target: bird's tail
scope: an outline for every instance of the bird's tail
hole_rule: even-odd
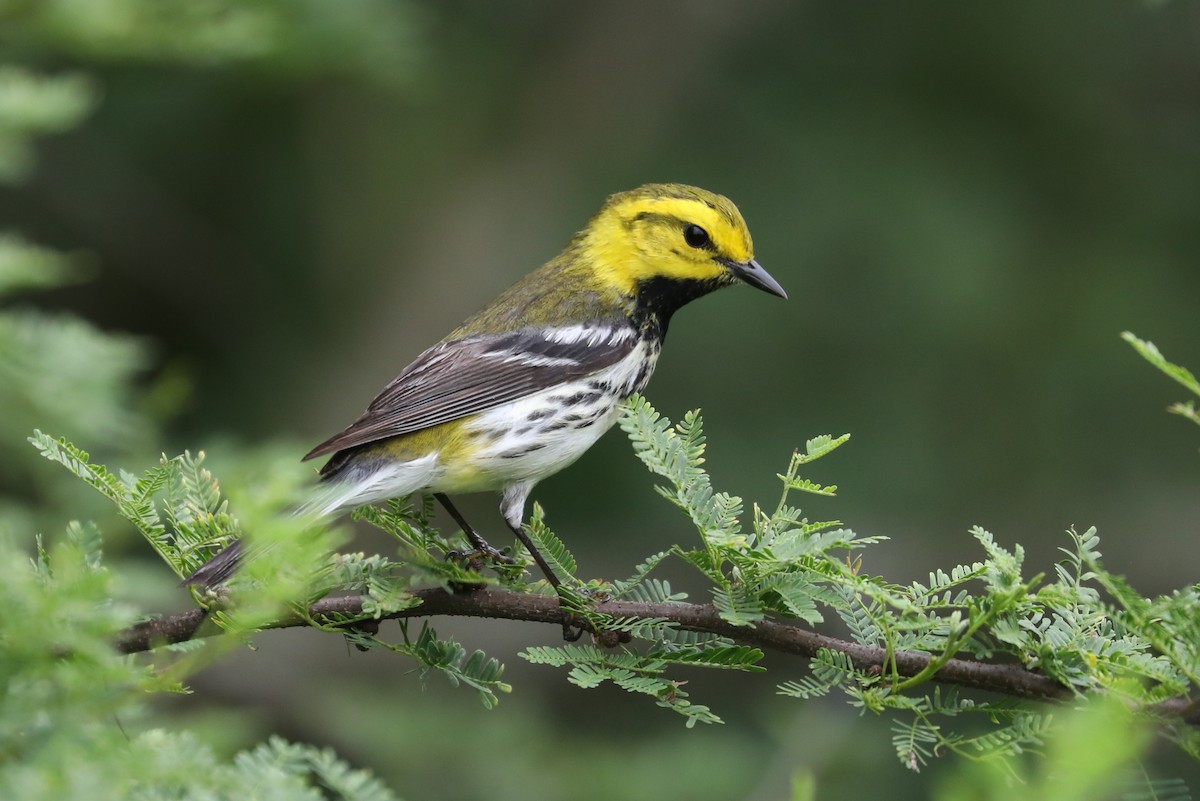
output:
[[[309,499],[292,513],[296,516],[317,520],[333,516],[343,511],[384,499],[405,496],[429,486],[433,481],[437,467],[437,454],[431,454],[415,460],[361,464],[349,463],[335,471],[323,472],[322,478]],[[211,588],[227,582],[236,571],[244,556],[244,547],[241,540],[232,543],[182,581],[183,586]]]
[[[221,585],[230,579],[240,565],[244,549],[242,540],[235,540],[211,558],[183,580],[182,586],[194,586],[202,588],[211,588]]]

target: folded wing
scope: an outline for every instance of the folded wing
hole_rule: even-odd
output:
[[[613,365],[628,356],[637,344],[636,330],[626,325],[588,325],[524,330],[493,336],[477,336],[443,342],[425,351],[380,393],[358,420],[305,455],[305,460],[428,428],[502,405],[565,382],[579,379]]]

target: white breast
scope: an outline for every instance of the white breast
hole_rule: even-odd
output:
[[[471,458],[473,468],[487,477],[485,490],[514,481],[540,480],[570,465],[598,440],[616,421],[619,403],[630,394],[643,388],[650,377],[658,356],[658,346],[642,341],[626,357],[616,364],[578,380],[548,389],[482,413],[466,425],[466,430],[476,437],[479,444]]]

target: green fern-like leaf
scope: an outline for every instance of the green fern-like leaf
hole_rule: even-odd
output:
[[[543,510],[540,504],[534,503],[532,516],[526,526],[526,531],[559,580],[567,584],[575,582],[575,574],[577,570],[576,560],[562,541],[550,529],[545,523]]]
[[[687,594],[673,591],[669,582],[656,579],[647,579],[639,583],[625,588],[617,597],[639,602],[650,603],[675,603],[687,599]]]
[[[402,624],[405,643],[387,648],[408,654],[423,666],[422,675],[423,679],[430,671],[439,671],[454,685],[464,684],[476,690],[481,701],[486,708],[491,708],[498,703],[497,693],[511,693],[511,686],[500,680],[505,668],[502,663],[477,650],[469,654],[463,646],[451,639],[441,639],[426,622],[415,640],[409,638],[406,625]]]
[[[805,700],[826,696],[835,685],[819,681],[814,677],[810,676],[797,681],[789,681],[778,685],[777,690],[779,694]]]
[[[670,551],[663,551],[648,557],[636,567],[633,575],[628,579],[614,582],[612,592],[614,598],[635,598],[639,600],[647,600],[654,595],[654,590],[643,592],[639,589],[639,585],[646,581],[649,573],[670,555]],[[675,600],[686,598],[686,594],[679,594]],[[669,586],[660,581],[660,586],[666,586],[669,593]],[[641,593],[640,597],[636,597],[633,593]]]
[[[824,617],[817,607],[816,602],[818,597],[824,595],[807,575],[795,573],[785,573],[772,576],[763,584],[763,592],[772,594],[779,599],[779,607],[781,611],[812,624],[823,622]]]
[[[918,772],[933,757],[935,749],[943,741],[936,728],[923,718],[916,718],[907,725],[895,720],[892,726],[893,735],[892,742],[898,758],[903,765],[914,772]]]
[[[875,621],[875,616],[879,614],[879,607],[877,603],[869,602],[864,603],[849,590],[841,590],[845,605],[837,608],[837,613],[849,629],[855,641],[864,645],[877,646],[883,641],[879,627]]]
[[[765,669],[758,665],[764,655],[760,649],[739,645],[723,645],[712,647],[674,650],[668,653],[658,652],[655,656],[665,662],[680,664],[755,672],[760,672]]]
[[[1191,801],[1192,795],[1186,782],[1182,779],[1176,778],[1153,779],[1140,771],[1120,782],[1122,786],[1117,797],[1120,801]]]
[[[236,759],[237,768],[245,777],[248,787],[261,782],[269,788],[277,783],[268,777],[278,773],[304,780],[305,785],[311,783],[324,789],[320,797],[348,801],[395,801],[396,796],[369,772],[352,768],[328,749],[320,749],[307,745],[290,743],[278,737],[271,737],[267,742],[250,751],[239,754]]]
[[[765,610],[758,596],[750,591],[743,585],[725,584],[727,585],[712,588],[713,600],[714,605],[722,619],[735,626],[749,627],[765,617]]]
[[[1161,371],[1194,394],[1200,397],[1200,383],[1190,371],[1183,367],[1167,360],[1152,342],[1141,340],[1129,332],[1123,332],[1121,336],[1137,350],[1140,355]],[[1178,414],[1200,424],[1200,412],[1198,412],[1194,401],[1174,403],[1169,409],[1172,413]]]
[[[653,472],[668,479],[671,487],[657,487],[659,493],[689,514],[707,544],[711,547],[741,546],[739,516],[742,510],[741,498],[714,491],[702,466],[704,459],[704,441],[701,418],[696,412],[689,412],[675,428],[641,397],[634,395],[623,407],[620,424],[630,437],[637,455]]]
[[[104,466],[92,464],[88,453],[74,446],[64,438],[56,439],[36,429],[29,440],[41,453],[45,458],[63,465],[73,474],[120,506],[129,498],[128,490],[118,477],[110,473]]]

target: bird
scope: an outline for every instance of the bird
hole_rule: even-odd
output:
[[[574,463],[616,422],[623,400],[644,390],[653,373],[673,315],[686,304],[720,288],[740,283],[786,299],[784,288],[755,260],[751,235],[737,206],[723,195],[680,183],[651,183],[611,195],[560,254],[522,278],[405,367],[349,426],[312,448],[302,459],[329,457],[320,470],[320,488],[308,506],[318,515],[332,515],[366,504],[419,492],[430,494],[446,509],[478,552],[499,559],[507,558],[470,527],[448,496],[485,491],[499,491],[501,516],[555,589],[560,582],[522,527],[530,491],[542,480]],[[229,577],[241,553],[236,543],[186,580],[207,586]]]

